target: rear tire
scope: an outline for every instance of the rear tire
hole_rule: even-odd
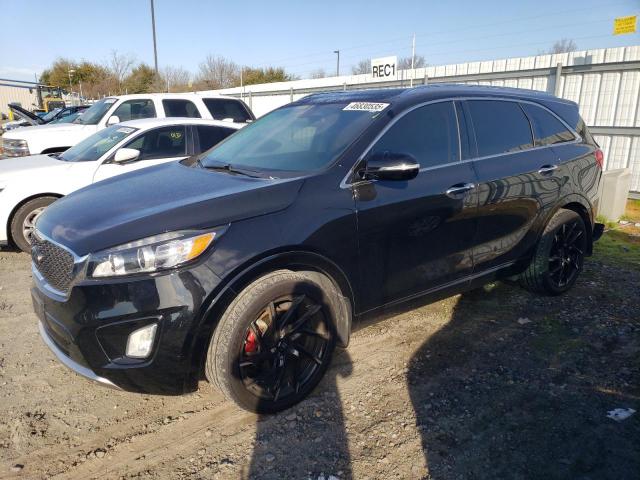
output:
[[[584,257],[587,250],[587,230],[584,222],[579,214],[571,210],[560,209],[552,218],[547,225],[537,246],[533,257],[527,269],[520,277],[520,285],[533,292],[551,295],[559,295],[569,290],[575,283],[583,267]]]
[[[37,219],[47,206],[54,202],[58,198],[50,196],[44,196],[30,200],[20,207],[15,213],[12,219],[10,226],[11,239],[20,250],[29,253],[31,249],[31,238],[35,227],[35,223]]]
[[[259,278],[242,290],[222,315],[210,342],[205,367],[206,378],[214,384],[230,399],[243,409],[259,413],[270,413],[283,410],[301,401],[312,391],[321,379],[329,366],[336,341],[335,319],[339,310],[335,304],[335,294],[326,290],[331,283],[323,281],[324,277],[314,272],[295,272],[287,270],[279,270]]]

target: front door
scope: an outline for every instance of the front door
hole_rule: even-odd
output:
[[[188,131],[186,125],[176,125],[156,128],[147,131],[132,139],[120,148],[132,148],[140,151],[139,157],[134,161],[126,163],[117,163],[113,161],[114,151],[100,166],[96,171],[94,177],[95,182],[117,175],[163,163],[180,160],[187,157],[187,135]]]
[[[477,197],[474,186],[475,176],[470,162],[460,162],[460,140],[453,102],[445,101],[419,107],[400,117],[372,147],[369,154],[388,152],[412,154],[422,166],[419,175],[410,181],[370,180],[356,182],[353,186],[357,212],[362,289],[363,294],[362,307],[366,310],[458,281],[473,272],[472,251],[476,228]]]

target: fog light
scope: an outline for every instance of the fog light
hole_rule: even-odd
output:
[[[154,324],[146,326],[136,330],[129,335],[126,350],[126,356],[134,358],[147,358],[151,352],[157,328],[157,324]]]

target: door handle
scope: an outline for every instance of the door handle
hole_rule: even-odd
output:
[[[448,196],[454,198],[459,198],[476,187],[476,185],[472,183],[459,183],[461,184],[456,184],[447,189],[445,193]]]
[[[558,165],[543,165],[538,171],[539,174],[545,175],[549,175],[559,168]]]

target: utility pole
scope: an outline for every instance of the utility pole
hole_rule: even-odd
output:
[[[154,0],[150,0],[151,12],[152,27],[153,39],[154,59],[155,73],[158,74],[158,66],[157,51],[156,34],[155,21],[154,4]]]
[[[412,48],[411,69],[411,73],[410,86],[413,87],[413,81],[415,72],[414,68],[415,64],[415,33],[413,35],[412,44]]]
[[[340,50],[336,50],[333,52],[337,54],[337,63],[336,72],[336,76],[340,76]]]

